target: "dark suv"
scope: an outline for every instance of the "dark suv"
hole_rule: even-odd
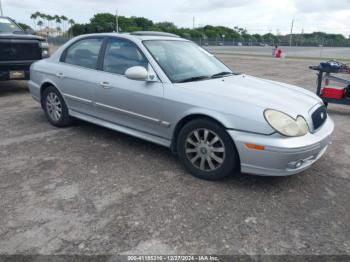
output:
[[[7,17],[0,17],[0,80],[25,80],[29,79],[29,68],[32,63],[48,56],[48,45],[45,39],[38,36],[32,35],[30,31],[25,31],[11,19]]]

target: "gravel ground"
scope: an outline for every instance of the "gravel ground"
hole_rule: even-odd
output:
[[[39,105],[32,100],[24,83],[0,83],[0,254],[204,254],[350,254],[350,161],[350,107],[331,105],[329,111],[336,124],[333,143],[323,158],[305,172],[291,177],[270,178],[241,174],[220,182],[206,182],[190,176],[171,153],[165,148],[100,127],[80,122],[69,128],[58,129],[48,124]],[[298,85],[314,90],[315,73],[307,69],[310,61],[227,56],[221,58],[231,67],[241,72]]]

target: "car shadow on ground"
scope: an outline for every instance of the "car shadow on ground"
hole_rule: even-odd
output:
[[[85,136],[97,135],[103,143],[115,141],[122,147],[127,147],[134,151],[138,155],[149,155],[150,157],[157,156],[162,156],[162,162],[167,163],[172,166],[174,165],[176,172],[173,172],[178,176],[186,176],[186,179],[179,179],[185,183],[189,182],[187,178],[190,178],[192,184],[197,182],[201,183],[204,181],[197,178],[192,177],[188,171],[183,167],[176,155],[171,152],[168,148],[140,139],[112,130],[79,120],[74,121],[74,127],[79,128],[79,132],[82,132]],[[214,183],[218,186],[229,187],[233,185],[249,188],[253,188],[260,187],[266,189],[270,188],[283,187],[295,180],[298,175],[280,177],[258,176],[238,172],[220,181],[208,181],[208,183]]]
[[[6,96],[10,95],[19,94],[28,93],[29,91],[27,84],[27,81],[0,81],[0,97],[2,96]]]
[[[348,106],[333,106],[332,104],[332,108],[328,108],[327,110],[330,115],[333,116],[331,115],[344,116],[350,116],[350,107]]]

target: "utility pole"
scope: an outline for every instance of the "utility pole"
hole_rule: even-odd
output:
[[[3,16],[2,2],[2,0],[0,0],[0,15]]]
[[[193,29],[195,29],[195,17],[193,15]]]
[[[292,42],[293,32],[294,23],[294,19],[293,18],[291,26],[290,41],[290,48],[292,46]]]
[[[116,32],[119,33],[119,27],[118,14],[118,8],[116,11]]]
[[[303,45],[304,40],[303,36],[304,38],[304,28],[302,28],[301,35],[301,40],[299,45]]]

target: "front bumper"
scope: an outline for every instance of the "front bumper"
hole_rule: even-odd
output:
[[[279,134],[271,135],[262,135],[243,132],[239,131],[229,130],[228,131],[236,145],[239,155],[241,163],[241,172],[265,176],[287,176],[302,172],[308,168],[320,158],[325,153],[327,148],[331,141],[331,135],[334,129],[334,123],[329,116],[327,120],[317,132],[308,134],[304,136],[292,138],[283,137]],[[246,144],[254,144],[264,146],[266,149],[259,151],[246,148]]]
[[[34,61],[27,61],[11,62],[7,62],[7,63],[2,61],[0,64],[0,81],[15,80],[29,80],[30,78],[30,67],[33,62],[36,62]],[[10,71],[19,71],[24,72],[24,77],[13,79],[11,79],[10,75]]]

